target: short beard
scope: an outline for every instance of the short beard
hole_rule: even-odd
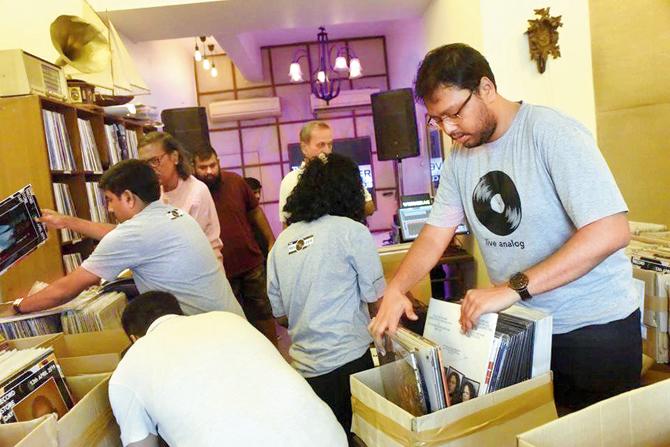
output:
[[[202,182],[206,184],[210,192],[216,191],[220,188],[221,182],[221,175],[220,171],[217,175],[212,178],[204,177],[198,177]]]
[[[494,116],[487,110],[483,117],[480,120],[481,128],[482,130],[477,133],[478,139],[473,143],[466,143],[462,145],[467,148],[472,148],[480,146],[489,142],[497,127],[497,122]]]

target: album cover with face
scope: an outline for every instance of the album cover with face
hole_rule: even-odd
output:
[[[47,239],[47,229],[35,219],[41,216],[37,200],[33,194],[31,185],[28,185],[0,202],[0,276],[21,259],[33,251]]]

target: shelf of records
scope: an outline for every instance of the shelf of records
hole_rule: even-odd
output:
[[[66,304],[44,311],[21,315],[0,318],[0,333],[5,339],[12,340],[18,338],[30,337],[61,332],[68,334],[75,334],[87,332],[93,332],[121,328],[121,315],[127,303],[126,295],[121,292],[103,292],[101,287],[97,286],[88,289]]]
[[[104,193],[99,187],[97,182],[85,182],[86,193],[90,215],[85,217],[95,222],[108,223],[109,220]],[[73,201],[70,185],[66,183],[54,182],[53,188],[56,210],[61,214],[77,217],[78,214]],[[75,243],[83,240],[81,235],[67,228],[59,229],[62,243]]]
[[[384,347],[377,347],[384,394],[387,399],[414,416],[423,416],[496,391],[547,373],[550,369],[552,325],[552,317],[540,311],[516,304],[504,312],[482,315],[475,329],[466,334],[462,333],[459,322],[461,305],[431,298],[423,336],[401,327],[394,336],[386,338]]]
[[[47,144],[50,168],[53,173],[62,174],[75,174],[81,172],[88,174],[102,174],[104,169],[103,161],[93,124],[91,119],[77,117],[76,123],[81,149],[81,166],[77,166],[64,113],[57,111],[42,109],[45,134]],[[121,121],[117,118],[105,117],[104,130],[105,145],[107,151],[105,160],[109,160],[109,166],[127,158],[138,158],[138,139],[137,128]]]

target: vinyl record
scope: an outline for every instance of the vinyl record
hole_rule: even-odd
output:
[[[475,214],[481,224],[498,236],[506,236],[514,232],[521,222],[522,214],[520,197],[513,181],[508,175],[501,171],[491,171],[481,177],[473,192],[472,199]]]

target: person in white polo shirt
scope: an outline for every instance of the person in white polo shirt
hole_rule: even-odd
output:
[[[279,218],[285,228],[287,225],[287,213],[283,211],[288,197],[296,186],[305,166],[306,162],[321,154],[330,154],[333,149],[333,132],[329,125],[323,121],[311,121],[304,125],[300,132],[300,145],[304,160],[299,168],[288,173],[282,180],[280,185],[279,204]],[[375,205],[369,192],[363,187],[365,202],[365,215],[369,216],[375,212]]]
[[[123,327],[134,343],[119,364],[110,380],[109,397],[115,417],[121,429],[122,445],[136,447],[157,446],[161,437],[169,446],[207,446],[338,447],[348,445],[345,433],[326,404],[321,401],[306,382],[283,358],[274,345],[244,319],[228,312],[214,312],[193,316],[182,316],[180,307],[172,295],[162,292],[149,292],[139,296],[129,303],[122,316]]]

